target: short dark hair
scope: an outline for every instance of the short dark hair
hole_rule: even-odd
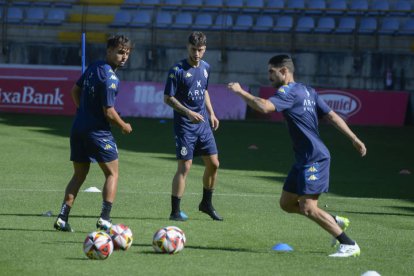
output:
[[[203,32],[195,31],[191,33],[188,38],[188,43],[197,47],[204,46],[206,46],[207,40],[206,36]]]
[[[132,48],[132,44],[131,40],[127,37],[123,35],[113,35],[109,37],[107,41],[107,49],[112,48],[116,48],[120,46],[120,45],[125,48],[130,49]]]
[[[295,67],[294,69],[294,64],[292,59],[289,55],[281,54],[283,55],[278,55],[274,56],[269,60],[268,64],[274,67],[286,67],[292,73],[294,73]]]

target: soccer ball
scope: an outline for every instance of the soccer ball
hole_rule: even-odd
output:
[[[130,248],[132,244],[133,239],[133,235],[132,232],[129,227],[123,224],[117,224],[112,226],[109,232],[109,234],[112,239],[114,245],[114,249],[117,250],[121,249],[122,250],[126,250]]]
[[[186,242],[186,238],[184,232],[179,228],[175,226],[168,226],[160,229],[155,233],[153,237],[153,241],[152,245],[155,251],[159,253],[163,253],[174,254],[179,252],[183,249]]]
[[[103,260],[109,257],[113,251],[113,243],[111,237],[106,233],[102,231],[96,231],[88,234],[83,244],[83,248],[84,252],[89,259]]]

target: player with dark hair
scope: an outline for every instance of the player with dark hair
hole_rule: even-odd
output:
[[[202,60],[202,58],[206,50],[206,37],[204,33],[200,32],[192,32],[188,38],[187,49],[188,57],[182,60],[172,67],[169,72],[164,92],[164,102],[174,109],[174,129],[176,144],[176,157],[178,161],[177,170],[172,182],[171,211],[170,220],[184,221],[188,219],[187,215],[180,209],[180,202],[185,190],[186,178],[191,168],[193,157],[200,155],[205,165],[205,169],[203,177],[203,195],[201,203],[199,205],[199,210],[207,214],[214,220],[222,221],[223,219],[216,211],[212,203],[212,197],[215,186],[219,164],[217,147],[212,131],[212,127],[215,131],[219,126],[219,121],[215,116],[208,92],[208,84],[210,71],[210,67],[208,63]]]
[[[69,214],[78,193],[88,174],[91,162],[97,162],[105,176],[105,181],[102,194],[103,200],[101,214],[96,225],[98,229],[107,230],[112,226],[110,216],[112,205],[116,195],[118,179],[118,152],[116,142],[112,134],[110,124],[115,125],[120,128],[123,134],[128,134],[132,132],[131,125],[121,119],[114,107],[119,85],[119,80],[115,72],[120,67],[124,66],[129,57],[132,44],[128,38],[122,35],[109,37],[107,44],[106,61],[98,61],[90,65],[73,87],[71,91],[72,98],[77,108],[76,115],[72,126],[70,138],[71,155],[70,159],[73,163],[74,173],[66,188],[64,199],[60,212],[54,224],[55,229],[67,232],[74,232],[68,222]]]
[[[329,184],[330,154],[319,135],[318,124],[318,117],[324,117],[352,141],[353,145],[362,157],[366,155],[366,147],[351,130],[342,118],[335,113],[322,99],[312,87],[294,81],[294,64],[289,55],[278,55],[271,58],[268,63],[268,73],[271,84],[277,90],[274,95],[267,100],[250,94],[242,89],[239,83],[233,82],[228,84],[229,89],[244,99],[250,107],[262,113],[267,113],[275,111],[282,112],[287,122],[289,133],[292,139],[296,162],[292,167],[285,181],[280,200],[280,206],[285,212],[304,215],[315,222],[334,237],[340,244],[337,252],[329,256],[333,257],[345,257],[356,256],[360,255],[360,249],[356,242],[348,237],[344,231],[350,222],[347,218],[331,215],[318,207],[318,199],[321,194],[328,192]]]

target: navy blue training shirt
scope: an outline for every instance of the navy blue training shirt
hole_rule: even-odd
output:
[[[82,133],[100,131],[110,131],[110,124],[106,118],[103,111],[103,107],[114,107],[116,96],[118,92],[119,80],[109,64],[104,61],[99,61],[90,65],[77,82],[76,85],[81,88],[82,91],[80,95],[80,105],[76,113],[76,116],[72,128],[72,132]]]
[[[318,117],[325,115],[332,110],[318,95],[314,89],[301,83],[290,83],[279,88],[273,96],[268,99],[276,106],[276,111],[282,112],[286,120],[291,138],[292,139],[296,162],[299,164],[308,164],[331,157],[329,151],[322,141],[319,134],[318,127]]]
[[[185,58],[172,67],[169,71],[164,93],[166,95],[175,97],[182,105],[189,109],[202,115],[205,121],[198,124],[193,123],[185,116],[174,110],[174,129],[176,133],[194,133],[201,134],[205,132],[207,128],[210,128],[209,121],[209,115],[206,109],[205,100],[205,93],[208,88],[208,84],[210,71],[210,67],[208,63],[202,60],[200,62],[198,67],[192,67]]]

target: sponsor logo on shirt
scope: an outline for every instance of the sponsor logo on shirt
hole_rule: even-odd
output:
[[[314,100],[304,99],[303,103],[303,107],[304,111],[314,112],[314,108],[316,104]]]

